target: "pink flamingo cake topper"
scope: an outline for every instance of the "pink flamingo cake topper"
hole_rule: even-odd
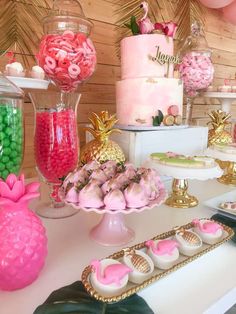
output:
[[[148,17],[148,3],[145,1],[143,1],[140,6],[144,11],[144,15],[138,22],[139,27],[141,35],[142,34],[148,34],[152,33],[154,29],[155,29],[153,24]]]
[[[155,255],[166,255],[164,254],[172,255],[173,251],[179,246],[178,242],[177,242],[173,240],[167,239],[168,240],[163,240],[159,241],[156,245],[155,242],[153,240],[149,240],[145,242],[145,245],[150,248]]]
[[[132,269],[127,266],[120,263],[108,265],[104,269],[102,274],[101,263],[101,261],[97,260],[93,260],[90,264],[91,265],[93,270],[96,273],[97,281],[105,285],[109,285],[113,283],[114,283],[118,286],[122,285],[121,280],[130,272],[132,272]]]
[[[197,227],[198,227],[201,232],[206,233],[215,234],[218,230],[222,230],[223,228],[222,226],[217,223],[216,223],[212,221],[208,221],[202,222],[198,219],[195,219],[191,222]]]

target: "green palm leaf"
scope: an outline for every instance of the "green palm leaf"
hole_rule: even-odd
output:
[[[50,9],[50,3],[53,1],[41,0],[29,0],[25,1],[21,0],[1,0],[0,23],[0,27],[1,31],[0,36],[0,44],[1,50],[0,54],[4,54],[9,50],[13,50],[23,55],[22,56],[23,61],[25,64],[29,64],[27,56],[28,57],[35,59],[34,55],[37,51],[40,40],[43,34],[42,22],[42,18],[47,15]]]

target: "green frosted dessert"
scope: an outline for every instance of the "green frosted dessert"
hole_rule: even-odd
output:
[[[187,157],[189,156],[180,155],[170,152],[166,152],[168,153],[153,153],[150,155],[151,159],[155,160],[158,162],[162,164],[186,168],[204,168],[213,167],[214,165],[214,161],[212,158],[201,156]]]
[[[20,109],[4,103],[0,103],[0,178],[6,179],[9,173],[13,173],[17,174],[19,173],[23,157],[23,126],[22,113]]]

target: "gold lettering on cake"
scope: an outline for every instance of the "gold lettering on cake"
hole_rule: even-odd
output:
[[[148,57],[151,61],[159,63],[161,65],[163,65],[167,63],[167,76],[169,76],[169,67],[171,63],[174,64],[179,64],[180,62],[180,60],[179,56],[174,56],[165,54],[160,51],[160,47],[158,46],[156,46],[157,49],[156,56],[149,55]]]

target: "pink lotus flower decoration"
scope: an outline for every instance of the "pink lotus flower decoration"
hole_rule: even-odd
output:
[[[26,202],[37,197],[39,197],[40,193],[36,191],[38,191],[40,184],[41,183],[35,182],[25,185],[24,175],[23,174],[19,176],[19,178],[14,174],[9,174],[5,182],[1,180],[0,181],[0,205],[4,205],[12,203],[12,204],[17,203]]]

